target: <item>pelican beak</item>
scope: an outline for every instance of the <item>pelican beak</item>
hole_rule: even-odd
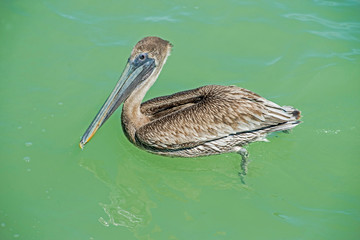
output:
[[[84,145],[93,137],[96,132],[123,102],[128,98],[131,93],[137,86],[148,78],[152,73],[156,66],[155,64],[155,60],[151,58],[148,58],[146,54],[142,54],[141,58],[138,57],[133,60],[129,59],[127,64],[121,76],[114,89],[103,105],[90,125],[87,129],[82,137],[79,146],[83,149]]]

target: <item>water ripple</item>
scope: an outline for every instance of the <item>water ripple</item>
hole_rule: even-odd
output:
[[[357,0],[346,0],[339,2],[330,1],[324,0],[314,0],[315,4],[322,6],[356,6],[360,5],[360,2]]]
[[[315,212],[319,212],[330,213],[337,214],[350,215],[352,214],[351,211],[345,210],[327,209],[319,208],[314,208],[302,206],[297,206],[301,209],[308,211]]]
[[[282,56],[278,57],[264,64],[268,66],[273,65],[275,64],[283,58]]]
[[[156,16],[140,17],[136,15],[118,16],[98,16],[82,13],[84,12],[72,12],[70,13],[64,12],[60,10],[55,6],[47,2],[44,2],[44,4],[49,10],[62,17],[71,20],[79,22],[85,24],[95,24],[103,22],[114,21],[137,22],[141,21],[150,22],[178,22],[181,20],[176,19],[171,16]]]
[[[85,24],[93,24],[101,22],[109,21],[120,20],[128,19],[130,17],[118,17],[120,16],[114,17],[101,17],[87,14],[81,13],[83,12],[70,13],[66,13],[59,10],[57,8],[46,2],[44,2],[44,4],[49,10],[58,15],[64,18],[75,21]]]
[[[353,61],[357,59],[353,58],[358,55],[360,55],[360,49],[353,49],[349,52],[340,52],[322,53],[314,53],[306,54],[305,58],[319,57],[326,58],[330,58],[337,57],[348,60]]]
[[[158,22],[178,22],[180,21],[169,16],[148,16],[150,17],[145,17],[144,19],[145,21]]]
[[[337,22],[322,18],[309,14],[290,13],[282,16],[289,19],[294,19],[303,22],[316,23],[326,28],[325,29],[305,30],[307,32],[328,39],[337,40],[360,41],[358,37],[354,36],[354,34],[360,33],[360,22]],[[310,26],[313,27],[315,26]]]
[[[360,32],[360,23],[356,22],[337,22],[325,19],[309,14],[289,13],[291,14],[285,14],[284,17],[297,20],[304,22],[314,22],[330,28],[333,29],[346,30]]]
[[[346,32],[342,32],[328,31],[314,31],[310,30],[309,33],[313,34],[329,39],[336,39],[347,40],[360,41],[359,39],[353,36]]]
[[[101,34],[95,35],[95,34],[91,36],[90,35],[89,40],[98,46],[108,47],[109,46],[129,46],[129,40],[119,39],[119,37],[115,35],[115,36],[105,34]]]

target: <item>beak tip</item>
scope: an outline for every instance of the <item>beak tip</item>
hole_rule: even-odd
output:
[[[79,146],[81,149],[82,151],[84,148],[84,146],[85,144],[81,142],[80,141]]]

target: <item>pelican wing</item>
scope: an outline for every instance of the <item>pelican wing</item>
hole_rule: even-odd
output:
[[[256,131],[267,127],[274,126],[292,121],[296,121],[297,117],[292,108],[282,107],[261,97],[258,95],[248,90],[234,86],[226,86],[210,85],[191,90],[182,92],[172,95],[153,99],[142,104],[141,111],[150,118],[151,121],[137,130],[135,137],[140,144],[146,147],[162,149],[176,149],[194,147],[205,142],[210,141],[233,134],[239,134],[243,132]]]
[[[167,96],[157,97],[147,101],[141,104],[141,112],[147,116],[151,122],[162,117],[178,111],[185,108],[192,106],[202,101],[204,97],[202,95],[200,88],[180,92]]]

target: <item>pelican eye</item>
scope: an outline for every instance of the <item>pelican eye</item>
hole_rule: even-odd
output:
[[[144,53],[142,53],[137,57],[141,60],[145,60],[146,56],[146,54]]]
[[[139,53],[131,63],[133,66],[138,67],[144,64],[149,65],[147,64],[151,64],[149,63],[153,61],[151,60],[153,59],[149,58],[148,53],[144,52],[146,53]]]

